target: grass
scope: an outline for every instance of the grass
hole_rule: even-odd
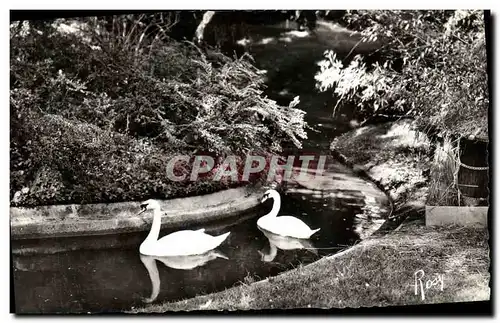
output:
[[[205,310],[248,310],[252,309],[323,308],[363,307],[475,301],[490,299],[490,288],[488,233],[486,229],[455,227],[429,228],[418,222],[405,223],[400,229],[385,236],[372,237],[344,252],[328,258],[324,258],[316,262],[258,282],[238,286],[216,293],[172,303],[150,305],[132,312],[136,313]],[[444,282],[443,292],[434,287],[425,291],[425,301],[421,300],[420,295],[415,295],[415,271],[424,270],[426,276],[421,280],[443,274]]]
[[[457,163],[453,159],[452,155],[456,154],[453,150],[452,142],[450,140],[446,140],[446,142],[437,146],[430,173],[431,173],[429,184],[429,192],[428,205],[436,205],[459,206],[459,196],[455,181],[455,175],[458,175]]]

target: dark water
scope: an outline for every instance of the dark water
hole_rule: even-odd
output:
[[[282,204],[280,215],[287,214],[299,217],[312,228],[322,228],[309,241],[285,239],[262,232],[256,226],[257,218],[270,211],[272,200],[241,215],[238,219],[204,226],[209,234],[217,235],[231,230],[231,235],[215,252],[196,258],[158,259],[139,256],[138,247],[148,232],[107,236],[19,241],[13,241],[15,304],[17,313],[52,313],[121,311],[144,305],[143,300],[151,296],[153,290],[159,290],[155,302],[174,301],[222,290],[240,284],[262,279],[335,253],[367,237],[377,229],[390,209],[387,197],[372,184],[357,177],[347,168],[330,159],[325,173],[318,180],[289,184],[282,195]],[[301,108],[308,112],[307,121],[316,130],[311,132],[302,150],[290,150],[291,155],[306,151],[321,154],[329,154],[329,144],[334,137],[348,129],[348,118],[332,118],[329,97],[315,93],[313,79],[315,69],[314,62],[320,59],[325,46],[313,40],[300,44],[300,50],[280,45],[252,49],[261,68],[269,68],[269,95],[286,103],[297,94],[301,96]],[[22,256],[21,251],[36,247],[39,253]],[[279,94],[285,88],[289,94]]]

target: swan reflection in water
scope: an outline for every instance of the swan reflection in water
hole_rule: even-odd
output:
[[[152,292],[150,297],[142,300],[146,303],[150,303],[155,301],[159,294],[160,290],[160,278],[156,262],[157,260],[161,262],[166,266],[174,269],[185,270],[190,270],[204,265],[209,262],[218,258],[229,259],[224,254],[216,250],[212,250],[200,255],[176,256],[165,256],[161,257],[155,256],[149,256],[140,254],[140,258],[147,270],[152,284]]]
[[[307,239],[301,239],[278,235],[270,232],[261,228],[258,229],[264,233],[264,234],[268,239],[270,246],[269,253],[265,253],[262,251],[258,251],[261,256],[261,260],[265,262],[272,262],[277,255],[278,249],[285,250],[289,250],[304,249],[308,250],[317,256],[318,252],[311,241]]]

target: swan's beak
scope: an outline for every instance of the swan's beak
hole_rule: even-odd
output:
[[[265,193],[261,199],[261,203],[263,203],[269,198],[269,194],[267,192],[266,195]]]
[[[146,205],[141,205],[140,208],[141,206],[141,211],[136,215],[139,215],[143,213],[147,210]]]

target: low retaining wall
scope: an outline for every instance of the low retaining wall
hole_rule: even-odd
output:
[[[426,206],[425,211],[425,220],[426,226],[436,226],[457,225],[471,227],[488,227],[488,211],[489,207],[471,207],[465,206],[461,207],[451,206]]]
[[[10,207],[11,229],[11,240],[39,238],[47,238],[106,234],[145,231],[150,229],[152,217],[149,211],[139,215],[140,209],[140,202],[124,202],[122,203],[42,206],[30,208],[16,207]],[[244,187],[226,190],[205,195],[167,200],[159,200],[163,212],[167,212],[162,216],[162,228],[178,228],[196,224],[228,218],[258,205],[263,194],[268,187],[254,188]]]

